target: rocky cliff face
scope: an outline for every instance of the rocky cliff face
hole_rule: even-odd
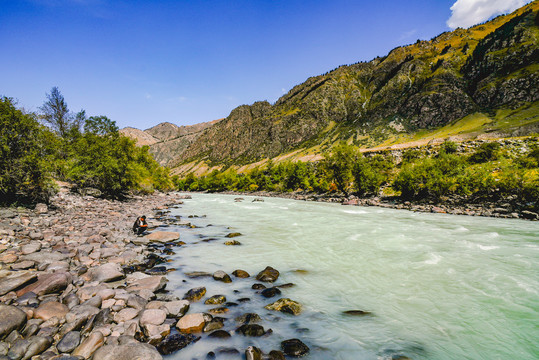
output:
[[[410,133],[423,129],[432,129],[446,125],[478,111],[494,112],[499,109],[515,108],[538,101],[539,72],[537,40],[539,36],[538,18],[539,2],[535,1],[511,14],[468,29],[460,29],[442,34],[429,41],[419,41],[415,44],[394,49],[387,56],[370,61],[341,67],[323,75],[312,77],[294,88],[272,105],[266,102],[258,102],[250,106],[243,105],[233,110],[227,118],[202,133],[171,164],[195,160],[213,163],[247,163],[313,144],[323,145],[338,139],[350,140],[359,145],[376,145],[396,129]],[[382,135],[376,139],[372,136],[380,130]]]

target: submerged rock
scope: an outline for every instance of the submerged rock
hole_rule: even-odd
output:
[[[184,299],[193,302],[195,302],[201,299],[206,293],[206,288],[204,287],[199,287],[191,289],[185,294]]]
[[[261,295],[267,298],[270,298],[281,294],[281,292],[277,287],[273,287],[271,288],[267,288],[263,290],[262,289]]]
[[[265,332],[264,328],[260,325],[256,324],[245,324],[240,326],[240,327],[236,329],[236,332],[241,334],[245,336],[258,337],[262,336],[266,333]]]
[[[242,236],[242,234],[238,232],[232,232],[234,233],[230,233],[225,236],[227,238],[232,238],[240,236]]]
[[[190,344],[199,340],[201,338],[190,334],[173,334],[169,335],[159,344],[156,347],[160,354],[167,355],[182,349]]]
[[[306,355],[309,351],[309,350],[308,346],[304,344],[301,340],[297,339],[290,339],[282,342],[281,343],[281,347],[284,353],[289,356],[300,357]]]
[[[372,313],[367,311],[359,310],[346,310],[348,311],[343,311],[343,314],[347,315],[356,316],[360,316],[371,315]]]
[[[223,295],[213,295],[213,296],[207,299],[204,303],[207,305],[216,305],[221,304],[226,302],[226,297]]]
[[[281,298],[275,302],[264,307],[269,310],[273,310],[294,315],[299,315],[301,311],[301,305],[297,302],[287,298]]]
[[[243,270],[238,269],[238,270],[233,271],[232,273],[235,277],[240,278],[246,278],[250,277],[250,274],[247,272]]]
[[[225,283],[231,283],[232,281],[232,280],[228,274],[221,270],[219,270],[213,273],[213,279],[217,281],[221,281]]]
[[[280,274],[279,271],[269,266],[268,266],[256,276],[257,281],[270,282],[275,282],[278,278]]]
[[[245,356],[246,360],[261,360],[262,358],[262,351],[258,348],[253,346],[249,346],[246,350],[245,352]]]

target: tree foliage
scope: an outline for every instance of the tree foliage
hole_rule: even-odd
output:
[[[47,164],[47,152],[44,147],[45,133],[34,117],[17,109],[13,100],[4,96],[0,101],[0,126],[2,130],[0,134],[0,202],[7,203],[18,201],[42,201],[47,199],[52,187],[49,179],[49,168]]]
[[[84,109],[74,116],[69,112],[66,102],[57,88],[53,88],[42,108],[43,113],[41,117],[50,127],[40,125],[35,115],[25,114],[17,108],[11,98],[0,98],[0,123],[2,130],[0,137],[0,202],[10,203],[21,201],[46,201],[52,192],[54,179],[72,182],[79,188],[90,187],[98,189],[105,197],[120,197],[129,192],[151,192],[155,190],[171,191],[178,179],[171,177],[169,169],[161,167],[150,155],[148,147],[136,147],[134,141],[121,135],[115,122],[104,116],[95,116],[87,118]],[[81,121],[85,126],[81,132]]]
[[[53,87],[50,93],[45,95],[47,99],[40,108],[42,113],[41,118],[53,131],[57,132],[60,137],[64,137],[71,131],[80,127],[80,123],[83,119],[84,111],[75,116],[70,113],[66,102],[58,87]]]

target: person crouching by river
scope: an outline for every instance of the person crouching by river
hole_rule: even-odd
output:
[[[146,217],[147,216],[143,215],[139,217],[138,217],[133,225],[133,230],[136,235],[141,235],[147,230],[148,226],[147,222],[146,221]]]

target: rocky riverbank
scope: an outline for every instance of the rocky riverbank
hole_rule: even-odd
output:
[[[227,319],[220,316],[226,313],[229,307],[238,306],[217,295],[205,298],[206,304],[219,306],[206,312],[193,313],[189,311],[191,303],[204,299],[207,290],[203,287],[186,288],[184,297],[180,298],[167,291],[167,272],[175,270],[166,267],[167,257],[183,247],[177,231],[153,231],[150,235],[139,237],[132,233],[131,227],[136,217],[143,214],[150,215],[149,228],[161,227],[166,230],[166,221],[181,222],[165,215],[168,207],[181,203],[182,196],[177,194],[159,194],[133,198],[123,202],[76,195],[64,189],[51,200],[50,205],[38,204],[35,209],[0,209],[0,359],[60,359],[64,360],[85,359],[103,360],[122,359],[162,359],[162,355],[174,353],[203,337],[225,339],[234,334],[250,337],[268,336],[272,333],[258,324],[258,314],[245,314],[226,327]],[[219,352],[238,357],[244,351],[246,359],[282,359],[286,356],[303,356],[310,350],[300,339],[289,339],[281,342],[281,349],[264,354],[256,347],[251,346],[245,349],[223,347],[216,353],[210,350],[205,358],[218,358]],[[280,294],[279,286],[273,285],[280,273],[269,266],[253,278],[253,289],[267,298]],[[301,305],[289,299],[281,298],[268,305],[266,309],[295,315],[301,311]],[[215,281],[230,282],[231,276],[222,271],[211,274],[188,274],[194,278],[211,276]],[[236,278],[252,277],[241,269],[231,273]],[[183,226],[194,226],[184,221]]]
[[[496,201],[487,201],[483,200],[471,201],[463,197],[456,197],[448,198],[443,202],[436,202],[427,200],[414,202],[408,201],[403,201],[396,197],[377,197],[361,198],[354,196],[347,196],[336,194],[320,194],[301,192],[280,193],[272,192],[259,191],[257,192],[222,192],[226,194],[240,195],[247,195],[261,197],[277,197],[297,200],[323,202],[336,203],[352,206],[374,206],[386,208],[401,209],[419,212],[438,213],[458,215],[477,216],[534,220],[539,220],[539,213],[534,211],[529,210],[530,206],[519,201],[516,196],[512,196]]]

